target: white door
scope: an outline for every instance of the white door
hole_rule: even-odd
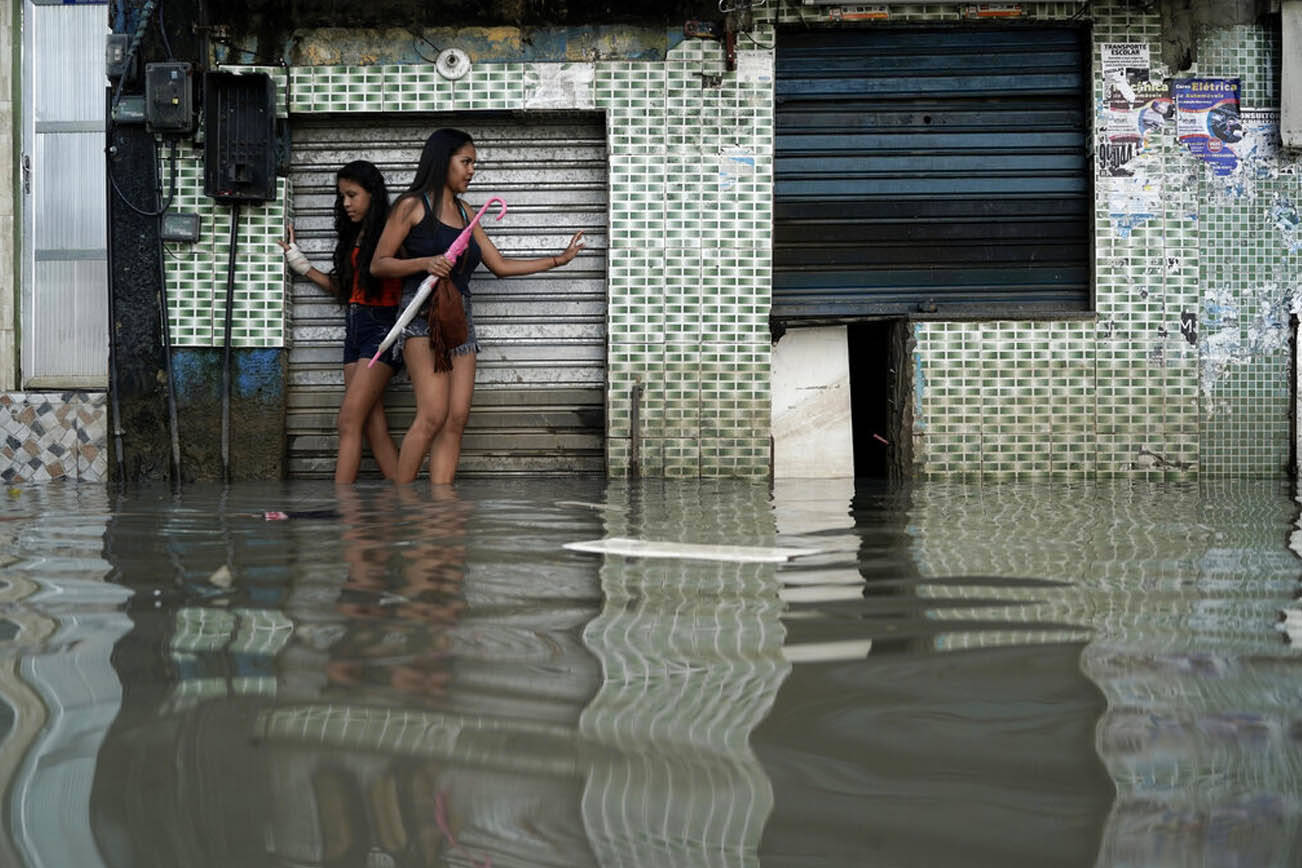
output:
[[[60,0],[25,0],[23,11],[23,106],[22,191],[23,237],[21,309],[22,325],[22,387],[28,389],[105,388],[107,384],[108,334],[108,300],[106,259],[105,90],[105,42],[109,31],[107,3],[65,3]]]

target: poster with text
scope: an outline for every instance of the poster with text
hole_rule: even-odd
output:
[[[1174,82],[1173,88],[1176,104],[1176,127],[1178,140],[1187,145],[1193,155],[1211,164],[1216,175],[1230,174],[1238,164],[1235,145],[1242,141],[1244,133],[1239,106],[1240,84],[1239,79],[1182,79]]]
[[[1174,106],[1167,81],[1152,78],[1149,62],[1149,46],[1145,43],[1106,43],[1101,46],[1104,84],[1104,99],[1101,135],[1097,150],[1101,174],[1110,177],[1128,177],[1134,172],[1126,165],[1150,143],[1151,136],[1174,118]]]

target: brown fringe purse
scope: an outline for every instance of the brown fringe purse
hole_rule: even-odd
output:
[[[461,294],[450,278],[440,278],[431,294],[428,309],[428,322],[431,348],[435,373],[452,371],[452,351],[466,342],[468,338],[468,326]]]

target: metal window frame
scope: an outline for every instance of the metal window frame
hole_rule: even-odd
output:
[[[37,125],[34,85],[41,60],[36,56],[33,9],[38,6],[98,6],[108,8],[106,0],[63,2],[59,0],[22,0],[22,24],[20,74],[21,144],[15,194],[21,221],[17,271],[20,288],[15,300],[19,306],[19,358],[18,384],[21,389],[77,389],[102,390],[108,388],[108,367],[106,354],[102,371],[92,374],[52,373],[38,369],[36,315],[36,262],[41,261],[73,261],[104,260],[107,270],[107,236],[100,248],[52,251],[39,250],[36,246],[36,189],[31,183],[38,178],[38,170],[30,164],[37,149],[37,138],[40,133],[99,132],[102,140],[105,133],[104,121],[51,121]],[[86,199],[107,211],[104,189],[86,190]],[[103,327],[107,338],[109,325],[106,317]],[[105,12],[105,35],[110,30]]]

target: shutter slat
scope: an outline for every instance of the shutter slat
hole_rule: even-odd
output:
[[[1081,30],[1063,27],[989,29],[892,28],[784,33],[778,41],[776,67],[773,313],[780,318],[835,318],[931,311],[982,312],[1084,310],[1089,306],[1089,240],[1092,181],[1086,144],[1088,59]]]

